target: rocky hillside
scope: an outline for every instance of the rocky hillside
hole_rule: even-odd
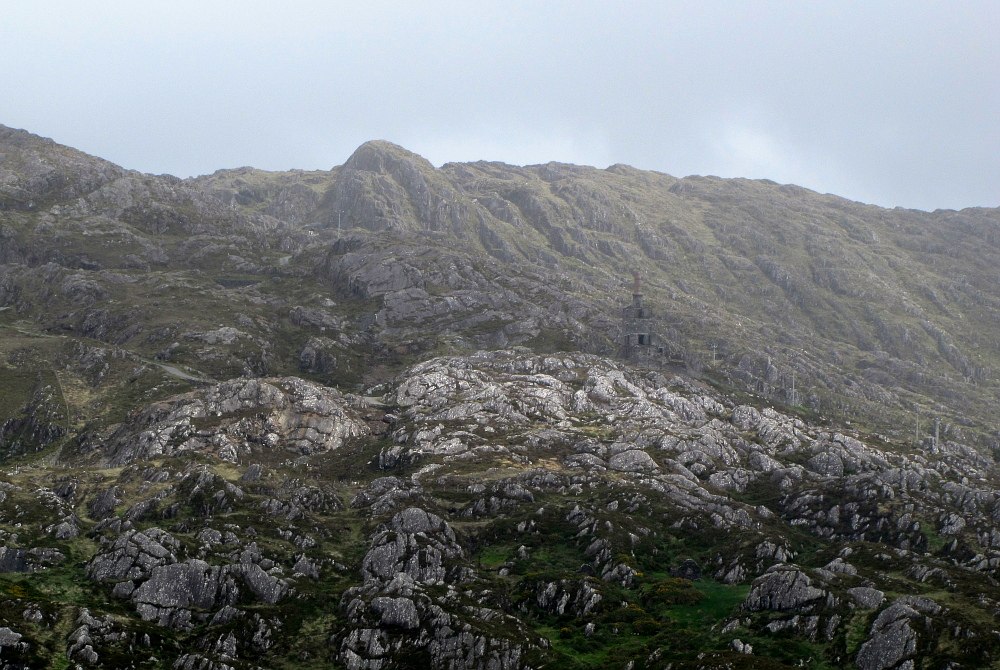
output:
[[[0,142],[0,315],[12,336],[56,335],[75,346],[170,363],[196,377],[220,380],[233,376],[296,374],[349,389],[377,384],[420,357],[516,345],[539,351],[577,350],[614,356],[620,348],[620,307],[628,301],[632,272],[642,273],[647,304],[659,315],[657,334],[665,346],[664,364],[790,408],[851,422],[900,438],[934,429],[988,451],[999,445],[992,419],[1000,344],[996,337],[1000,214],[995,210],[936,211],[887,210],[772,182],[695,177],[680,179],[617,165],[604,170],[560,164],[520,167],[493,163],[449,164],[439,168],[389,142],[367,142],[342,166],[329,171],[271,173],[242,167],[188,180],[134,173],[22,131],[3,129]],[[32,370],[0,408],[8,419],[31,400],[30,383],[46,372]],[[58,357],[52,343],[34,342],[38,359]],[[68,402],[70,414],[90,417],[101,410]]]
[[[137,667],[209,670],[292,667],[497,669],[858,667],[864,670],[997,667],[1000,562],[995,365],[1000,212],[886,210],[771,182],[663,175],[622,166],[451,164],[439,168],[387,142],[369,142],[333,171],[269,173],[245,167],[187,180],[135,173],[22,131],[0,127],[0,623],[0,667]],[[630,300],[632,272],[640,272],[657,347],[650,358],[623,360],[622,307]]]
[[[0,658],[11,668],[65,663],[81,667],[268,668],[296,667],[391,668],[745,668],[822,667],[894,668],[985,667],[997,648],[1000,495],[995,465],[970,448],[929,438],[912,449],[733,401],[703,384],[585,354],[538,356],[519,350],[437,358],[413,366],[390,382],[377,402],[292,378],[241,379],[212,385],[138,409],[109,434],[84,439],[74,466],[21,465],[2,476],[4,554],[0,555],[6,599],[0,605]]]

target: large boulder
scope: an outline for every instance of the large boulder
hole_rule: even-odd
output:
[[[457,543],[454,532],[448,524],[438,516],[418,508],[409,508],[394,516],[387,528],[376,534],[371,548],[362,561],[362,574],[366,581],[377,580],[389,580],[399,573],[405,573],[416,582],[427,584],[443,583],[454,572],[447,563],[463,556],[464,552]]]
[[[744,606],[750,611],[757,612],[768,610],[775,611],[788,611],[799,610],[826,596],[826,591],[812,586],[810,578],[804,573],[794,566],[779,565],[771,568],[763,575],[754,580],[752,587],[744,602]]]
[[[925,615],[941,613],[941,607],[930,599],[914,596],[902,596],[880,613],[872,625],[869,639],[860,646],[855,662],[860,670],[886,670],[890,668],[904,667],[900,663],[917,656],[918,635],[912,624],[923,619]],[[913,662],[908,662],[908,667],[913,668]]]
[[[610,469],[624,472],[639,472],[659,469],[654,460],[644,451],[634,449],[630,449],[616,454],[610,457],[608,461],[608,466]]]
[[[843,461],[837,454],[829,452],[821,452],[816,454],[807,461],[806,466],[809,470],[821,475],[835,477],[840,477],[844,475],[844,465]]]
[[[178,562],[174,552],[180,547],[179,543],[167,532],[157,528],[152,528],[145,531],[127,530],[90,560],[86,568],[86,573],[89,578],[98,582],[147,579],[154,568]]]
[[[238,601],[238,591],[232,579],[227,577],[225,569],[218,566],[212,566],[201,560],[191,559],[185,562],[161,566],[154,569],[150,578],[135,589],[130,597],[143,620],[155,620],[160,625],[182,629],[191,627],[191,609],[208,610],[220,604],[233,605]]]
[[[403,597],[391,597],[381,596],[372,599],[369,605],[372,611],[380,617],[380,625],[408,629],[413,629],[419,626],[420,618],[415,603],[411,599]]]
[[[868,587],[854,587],[846,590],[848,594],[852,597],[858,607],[869,609],[873,609],[878,607],[884,602],[885,598],[884,593],[880,590]]]

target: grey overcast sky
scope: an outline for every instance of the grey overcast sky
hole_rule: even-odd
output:
[[[435,163],[484,159],[524,164],[558,161],[604,167],[618,162],[669,173],[769,178],[880,205],[925,209],[1000,206],[1000,2],[834,1],[506,1],[169,0],[3,0],[0,4],[0,123],[26,129],[140,171],[190,176],[248,164],[269,170],[339,166],[366,139],[389,139]]]

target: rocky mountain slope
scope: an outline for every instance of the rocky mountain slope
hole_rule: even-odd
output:
[[[663,175],[621,166],[451,164],[438,168],[390,143],[369,142],[331,172],[228,170],[188,180],[132,172],[24,132],[0,127],[0,537],[0,667],[301,668],[714,668],[857,667],[863,670],[996,667],[1000,556],[995,381],[998,211],[888,211],[769,182]],[[621,316],[639,271],[660,354],[624,361]]]

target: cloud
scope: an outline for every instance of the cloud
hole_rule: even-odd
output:
[[[719,129],[710,140],[714,155],[714,162],[720,166],[720,171],[723,176],[740,176],[750,178],[765,178],[777,181],[790,181],[793,176],[802,177],[802,163],[779,139],[765,131],[740,124],[730,122]]]

